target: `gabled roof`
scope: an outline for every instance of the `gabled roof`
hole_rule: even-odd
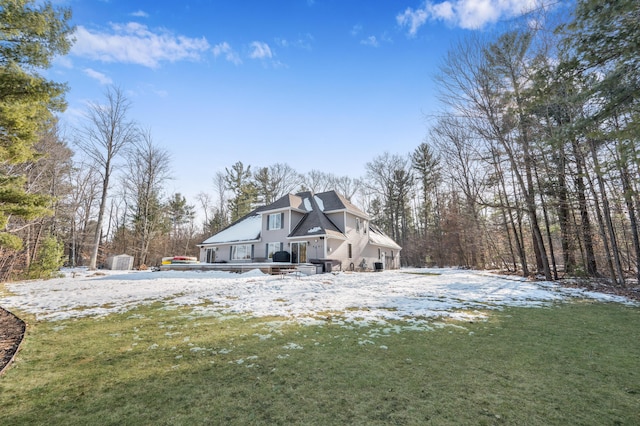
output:
[[[264,206],[262,210],[263,212],[277,210],[287,209],[291,208],[297,210],[305,210],[302,198],[298,195],[291,194],[287,194],[274,202],[268,205]]]
[[[202,244],[209,244],[224,243],[248,241],[254,241],[259,239],[260,237],[262,222],[262,216],[256,209],[253,212],[237,221],[226,228],[204,241]]]
[[[302,219],[290,234],[288,238],[313,236],[318,235],[327,235],[342,238],[346,238],[336,225],[326,216],[320,207],[322,200],[318,202],[317,197],[310,192],[297,194],[301,196],[307,212]]]
[[[343,196],[335,191],[328,191],[316,195],[314,197],[320,206],[321,210],[326,213],[341,211],[347,211],[362,218],[369,219],[368,215],[353,204]]]
[[[268,205],[260,207],[245,216],[203,242],[202,245],[259,241],[261,237],[262,223],[262,216],[272,211],[285,210],[294,210],[305,214],[304,216],[288,236],[288,238],[299,238],[322,235],[335,238],[346,239],[346,237],[332,221],[327,214],[337,212],[345,211],[362,218],[369,219],[367,215],[341,195],[334,191],[329,191],[317,194],[308,191],[295,194],[288,194]],[[373,225],[369,225],[369,242],[377,246],[401,249],[394,241]]]
[[[388,248],[400,250],[402,249],[391,237],[387,236],[384,232],[374,225],[369,224],[369,242],[374,245]]]

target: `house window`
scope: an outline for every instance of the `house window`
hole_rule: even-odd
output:
[[[348,246],[348,258],[352,258],[353,257],[352,254],[352,244],[349,243]]]
[[[251,259],[251,244],[246,244],[244,245],[235,245],[231,247],[231,260],[246,260]]]
[[[378,259],[382,259],[382,253],[380,248],[378,248]]]
[[[356,232],[359,233],[360,231],[361,226],[361,222],[360,218],[356,218]]]
[[[283,218],[284,214],[282,213],[274,213],[276,214],[271,214],[268,216],[268,220],[267,229],[272,230],[282,229],[283,227]]]
[[[274,253],[281,250],[281,243],[277,242],[266,243],[266,256],[268,259],[272,259]]]

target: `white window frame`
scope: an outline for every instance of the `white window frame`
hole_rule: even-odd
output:
[[[251,260],[251,255],[252,249],[251,251],[252,244],[242,244],[240,245],[233,245],[231,252],[231,260]]]
[[[283,220],[282,213],[275,213],[273,214],[269,214],[268,219],[268,229],[271,230],[276,230],[283,229]]]
[[[266,243],[266,255],[267,259],[272,259],[275,252],[281,251],[282,246],[280,242],[268,242],[270,243]]]

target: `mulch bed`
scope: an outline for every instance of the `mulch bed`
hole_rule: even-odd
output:
[[[5,367],[9,365],[16,353],[24,337],[26,326],[24,322],[10,312],[0,307],[0,375],[4,371]]]

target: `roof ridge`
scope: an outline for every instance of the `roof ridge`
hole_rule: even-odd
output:
[[[308,226],[307,222],[312,218],[316,218],[315,223],[312,224],[320,227],[325,235],[327,231],[338,232],[343,235],[345,234],[340,229],[319,207],[314,197],[309,197],[309,201],[311,208],[303,217],[289,235],[289,237],[296,236],[304,225]],[[308,229],[315,229],[312,227]]]

